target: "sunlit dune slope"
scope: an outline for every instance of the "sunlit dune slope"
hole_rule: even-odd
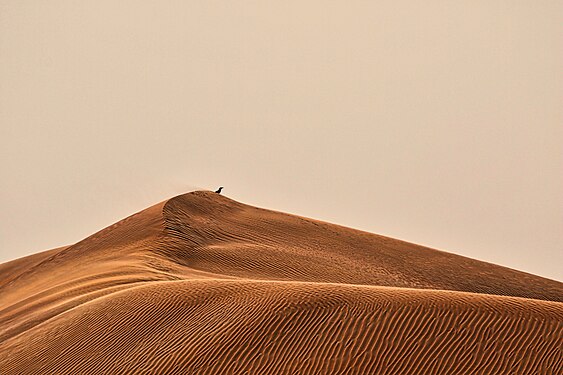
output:
[[[121,221],[73,245],[40,253],[0,265],[0,374],[68,374],[137,373],[182,374],[205,373],[402,374],[557,374],[563,369],[563,283],[385,237],[314,220],[252,207],[211,192],[193,192],[162,202]]]

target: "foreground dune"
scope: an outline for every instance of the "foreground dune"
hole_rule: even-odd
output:
[[[171,374],[213,373],[392,374],[563,374],[563,283],[377,235],[309,219],[251,207],[210,192],[193,192],[165,201],[121,221],[73,245],[40,253],[0,265],[0,374],[109,374],[142,373]]]

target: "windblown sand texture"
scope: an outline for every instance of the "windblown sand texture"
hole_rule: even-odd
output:
[[[563,283],[401,241],[318,221],[248,206],[211,192],[198,191],[172,198],[125,219],[73,245],[43,252],[0,265],[0,374],[466,374],[563,374]]]

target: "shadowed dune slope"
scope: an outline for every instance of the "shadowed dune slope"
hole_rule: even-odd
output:
[[[0,265],[0,374],[115,374],[138,373],[173,374],[213,373],[390,374],[555,374],[563,371],[563,283],[390,238],[313,220],[244,205],[218,194],[200,191],[181,195],[137,213],[73,245],[40,253]]]

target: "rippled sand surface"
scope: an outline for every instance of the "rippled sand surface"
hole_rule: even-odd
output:
[[[172,198],[129,217],[73,245],[40,253],[0,265],[0,374],[558,374],[563,373],[563,283],[398,240],[301,217],[248,206],[211,192],[199,191]]]

